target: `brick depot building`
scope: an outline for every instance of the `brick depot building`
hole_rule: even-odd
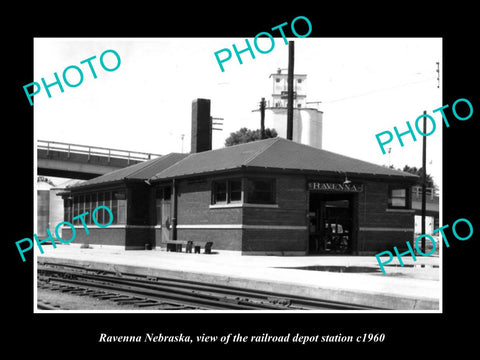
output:
[[[414,212],[411,208],[410,189],[418,178],[412,175],[280,138],[274,138],[219,149],[186,154],[173,153],[103,175],[70,188],[63,194],[65,209],[65,220],[71,222],[73,217],[102,205],[108,206],[114,215],[113,223],[105,228],[89,226],[90,235],[86,235],[80,219],[75,220],[76,234],[75,242],[92,244],[119,245],[129,249],[142,249],[163,246],[162,241],[169,239],[201,241],[212,241],[214,250],[236,250],[246,254],[304,255],[319,253],[330,254],[346,253],[363,255],[376,253],[396,246],[403,250],[406,240],[414,240]],[[98,222],[108,221],[108,214],[97,213]],[[62,237],[68,239],[72,230],[65,226]],[[93,225],[92,218],[85,216],[86,225]]]

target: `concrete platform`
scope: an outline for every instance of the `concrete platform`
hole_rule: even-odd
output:
[[[440,278],[441,265],[438,257],[418,257],[416,262],[406,256],[403,261],[407,266],[401,268],[396,259],[388,265],[385,276],[382,274],[374,256],[242,256],[239,252],[225,251],[215,251],[211,254],[173,253],[157,249],[148,251],[127,251],[120,247],[94,246],[89,249],[82,249],[76,245],[60,245],[55,248],[45,246],[43,255],[36,249],[37,261],[60,261],[64,263],[150,276],[167,276],[179,279],[184,279],[278,292],[286,294],[314,297],[326,300],[368,305],[385,309],[405,311],[440,312],[441,284]],[[337,272],[340,270],[356,272]],[[317,270],[301,269],[306,267]]]

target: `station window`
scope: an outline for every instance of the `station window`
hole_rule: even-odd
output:
[[[104,210],[102,209],[99,210],[98,209],[95,215],[96,215],[96,221],[101,224],[104,224]],[[100,206],[106,206],[104,203],[104,193],[98,193],[97,196],[97,207]],[[93,218],[92,221],[93,223]]]
[[[95,192],[90,194],[91,204],[91,213],[97,206],[97,202],[98,194]],[[94,224],[91,215],[88,224]]]
[[[83,196],[77,196],[75,197],[74,198],[74,203],[73,214],[73,218],[77,217],[80,213],[80,208],[83,204],[80,203],[83,202]],[[77,225],[80,224],[80,219],[78,218],[74,220],[73,219],[73,224]]]
[[[84,207],[84,212],[87,213],[84,217],[84,220],[86,224],[90,224],[91,220],[91,211],[92,213],[93,209],[91,209],[91,196],[90,194],[86,194],[84,200],[85,200]]]
[[[229,187],[229,191],[228,193],[230,202],[237,202],[242,200],[242,184],[240,179],[236,180],[230,180],[228,183]]]
[[[115,191],[115,196],[118,202],[118,207],[117,218],[113,220],[115,221],[116,220],[115,224],[125,224],[126,222],[127,203],[125,191],[117,191],[116,193]]]
[[[85,224],[90,225],[94,224],[94,222],[91,215],[97,206],[106,206],[111,210],[113,217],[112,224],[126,224],[126,195],[125,191],[118,191],[95,192],[86,194],[76,195],[69,199],[65,202],[64,217],[64,221],[72,222],[73,217],[80,215],[83,213],[88,212],[88,214],[83,217]],[[103,209],[96,210],[96,219],[98,223],[105,224],[110,220],[110,216],[107,211]],[[82,220],[79,218],[73,220],[73,225],[82,225]]]
[[[64,205],[64,221],[70,222],[71,224],[72,220],[72,208],[73,202],[71,198],[67,198]]]
[[[110,208],[112,212],[113,216],[113,224],[123,224],[125,223],[126,215],[126,195],[124,191],[113,191],[112,193],[111,204]]]
[[[410,193],[409,188],[397,187],[390,187],[389,189],[388,208],[409,209],[410,207]]]
[[[246,187],[247,193],[247,198],[245,202],[255,204],[276,204],[276,190],[275,179],[247,179],[247,183]]]
[[[237,203],[242,201],[242,186],[241,179],[227,179],[229,180],[214,181],[212,184],[212,204],[218,204]]]

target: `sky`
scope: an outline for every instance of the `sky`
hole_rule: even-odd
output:
[[[213,131],[213,148],[223,147],[225,138],[242,127],[256,129],[260,127],[259,112],[253,112],[262,97],[271,98],[273,80],[268,77],[279,68],[288,68],[288,47],[281,38],[275,38],[275,46],[271,52],[263,55],[254,49],[255,59],[247,52],[241,54],[243,65],[234,56],[223,64],[225,71],[221,71],[213,53],[227,47],[233,54],[232,43],[240,50],[245,48],[245,38],[34,38],[34,81],[40,83],[43,77],[47,84],[54,82],[54,71],[61,79],[64,69],[73,64],[83,71],[84,80],[78,87],[68,87],[62,81],[64,93],[55,85],[50,87],[51,99],[43,88],[34,98],[34,126],[35,139],[63,142],[159,154],[190,151],[191,104],[195,98],[211,99],[211,115],[223,119],[223,131]],[[307,102],[320,101],[319,108],[323,113],[323,149],[377,164],[402,168],[406,165],[421,167],[423,137],[416,133],[417,142],[409,135],[403,136],[404,147],[395,139],[385,147],[391,147],[391,154],[383,155],[374,135],[384,131],[392,131],[395,125],[401,133],[407,130],[407,120],[414,129],[415,121],[425,110],[436,120],[437,128],[427,139],[427,172],[433,176],[435,183],[441,187],[442,155],[442,116],[432,111],[442,106],[442,38],[286,38],[295,42],[295,73],[307,75],[306,84]],[[121,63],[116,71],[104,71],[99,62],[100,54],[111,49],[119,54]],[[115,56],[108,52],[104,58],[107,68],[116,66]],[[95,80],[87,64],[80,61],[96,56],[91,62],[97,76]],[[79,81],[75,70],[68,70],[68,80],[74,84]],[[270,45],[268,38],[261,38],[258,44],[261,49],[268,49]],[[437,62],[440,63],[440,82],[437,81]]]

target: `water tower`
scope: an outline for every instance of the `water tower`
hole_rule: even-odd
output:
[[[306,100],[306,83],[307,75],[303,74],[294,74],[294,92],[293,96],[294,100],[293,119],[293,135],[292,140],[296,142],[322,149],[322,131],[323,113],[315,107],[308,106],[309,104]],[[287,138],[287,109],[288,87],[287,80],[288,74],[280,69],[275,73],[270,75],[273,85],[272,94],[271,99],[267,101],[265,112],[265,127],[275,129],[280,137]]]

